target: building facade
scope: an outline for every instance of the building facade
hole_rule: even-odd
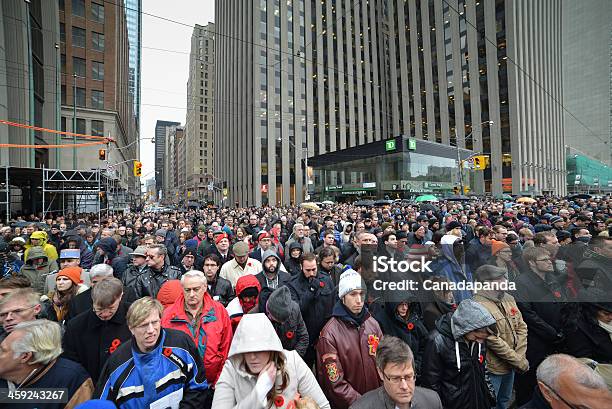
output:
[[[170,121],[158,120],[156,124],[154,136],[155,152],[155,170],[156,190],[159,196],[159,191],[163,188],[165,180],[166,166],[165,162],[166,146],[166,137],[168,132],[168,128],[172,128],[180,125],[180,123]]]
[[[209,23],[204,26],[196,25],[191,38],[191,45],[189,69],[189,77],[187,85],[187,110],[185,130],[186,159],[185,163],[187,191],[191,193],[189,197],[204,200],[212,200],[214,192],[208,190],[209,183],[214,181],[214,137],[215,71],[215,23]]]
[[[564,114],[564,128],[566,144],[612,167],[612,2],[605,0],[593,0],[577,2],[569,0],[562,0],[563,10],[563,102],[567,110]]]
[[[163,197],[168,201],[173,202],[177,202],[186,197],[185,170],[185,158],[186,154],[185,149],[185,134],[183,126],[174,126],[166,128],[164,164],[164,181],[162,189],[164,193]]]
[[[566,188],[562,98],[562,25],[561,0],[543,2],[456,0],[291,1],[263,0],[246,3],[218,0],[216,4],[217,39],[217,88],[215,150],[219,162],[214,171],[228,185],[229,201],[244,204],[286,204],[306,198],[303,153],[312,158],[401,135],[445,146],[457,147],[488,157],[488,168],[474,174],[473,192],[494,194],[527,192],[565,194]],[[343,172],[340,184],[351,184],[359,175]]]
[[[249,2],[217,0],[215,4],[215,21],[217,35],[215,39],[215,125],[214,142],[215,174],[219,184],[227,189],[226,203],[237,202],[242,205],[277,205],[301,202],[305,195],[304,160],[307,146],[306,109],[306,62],[299,55],[303,55],[306,43],[306,13],[304,1],[256,0]]]
[[[58,3],[52,1],[34,0],[27,2],[20,0],[3,0],[0,4],[0,118],[13,122],[51,129],[60,129],[60,55],[59,50],[60,36],[58,20]],[[0,148],[0,162],[1,166],[30,167],[58,167],[60,162],[59,150]],[[23,144],[61,144],[61,139],[58,135],[0,124],[0,143]]]
[[[127,24],[129,47],[129,91],[132,97],[134,108],[134,114],[138,125],[140,122],[141,86],[141,63],[142,41],[142,0],[125,0],[125,11]]]
[[[131,191],[139,185],[139,181],[133,176],[133,161],[139,159],[139,134],[134,109],[134,100],[130,91],[129,43],[126,14],[123,6],[101,1],[75,0],[59,2],[59,14],[61,65],[61,130],[96,136],[107,136],[113,139],[107,153],[110,173],[124,189]],[[60,165],[61,169],[89,169],[107,166],[98,157],[98,149],[104,146],[97,146],[62,150]],[[82,143],[90,140],[70,136],[61,138],[65,144]]]

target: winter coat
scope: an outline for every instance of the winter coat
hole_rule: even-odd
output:
[[[93,308],[93,303],[91,295],[92,289],[93,288],[89,288],[73,297],[69,304],[68,312],[66,316],[65,315],[65,320],[68,321],[74,318],[78,315]],[[137,299],[135,296],[133,288],[128,288],[124,287],[124,290],[122,298],[122,302],[128,306]]]
[[[349,407],[349,409],[396,409],[397,407],[395,403],[389,396],[384,387],[381,387],[365,394]],[[414,391],[414,394],[411,403],[410,409],[443,409],[440,398],[435,391],[417,386]]]
[[[596,318],[593,318],[595,311],[590,311],[583,313],[581,318],[578,323],[576,330],[568,334],[566,343],[567,347],[567,353],[578,358],[590,358],[602,364],[612,364],[612,340],[610,334],[596,322]]]
[[[299,239],[293,234],[292,234],[286,243],[286,247],[290,247],[292,242],[298,242],[302,246],[304,254],[308,253],[312,253],[314,252],[314,248],[312,242],[310,238],[305,236],[301,239]],[[286,252],[285,256],[285,260],[288,260],[290,252]]]
[[[200,408],[206,401],[209,392],[201,358],[191,338],[181,331],[161,328],[157,345],[151,352],[143,353],[139,350],[133,338],[119,346],[106,363],[100,376],[95,395],[101,399],[111,401],[120,409],[139,409],[148,407],[153,403],[167,396],[170,401],[162,407],[167,407],[180,398],[180,408]]]
[[[303,250],[301,244],[293,241],[289,247],[289,257],[285,263],[285,267],[287,270],[287,272],[294,276],[301,273],[301,261],[300,257],[294,258],[290,255],[293,249],[300,249],[300,256],[303,254]]]
[[[217,276],[214,282],[208,281],[208,292],[214,300],[220,302],[225,308],[234,298],[234,291],[230,282],[222,277]]]
[[[339,300],[334,307],[332,317],[322,329],[316,346],[317,358],[317,373],[319,382],[334,408],[339,409],[346,409],[365,393],[377,388],[381,385],[375,362],[376,349],[382,336],[382,332],[378,324],[365,308],[364,315],[361,324],[350,314]]]
[[[55,260],[49,261],[47,256],[42,247],[38,246],[31,248],[27,255],[26,262],[22,267],[20,271],[20,274],[28,278],[32,284],[32,288],[39,293],[44,293],[45,287],[46,277],[50,274],[56,273],[59,269]],[[35,258],[43,258],[45,261],[39,266],[35,267],[32,262]]]
[[[247,275],[242,277],[237,281],[236,288],[236,297],[227,305],[226,309],[230,318],[232,324],[232,328],[235,333],[237,327],[245,312],[244,311],[241,303],[240,296],[245,289],[253,287],[257,289],[259,294],[261,291],[261,286],[255,276],[251,275]]]
[[[584,251],[584,256],[583,260],[575,269],[580,279],[588,286],[599,289],[607,293],[612,292],[612,268],[610,267],[612,264],[612,259],[596,253],[589,249]]]
[[[486,377],[485,357],[486,351],[485,345],[475,342],[469,343],[463,339],[464,335],[473,330],[491,325],[495,322],[494,318],[482,307],[485,313],[480,316],[462,316],[461,304],[454,314],[452,319],[450,313],[440,318],[436,325],[436,329],[430,335],[429,342],[426,348],[423,363],[421,382],[423,386],[432,389],[438,393],[445,409],[489,409],[495,406],[495,394]]]
[[[517,302],[518,307],[528,328],[527,347],[527,356],[531,369],[535,369],[548,355],[562,351],[562,345],[566,319],[576,303],[568,303],[563,287],[551,277],[547,277],[546,282],[530,269],[520,274],[516,281],[516,290],[513,294]]]
[[[56,290],[49,292],[46,296],[51,303],[52,307],[51,313],[50,320],[55,321],[61,324],[68,319],[69,314],[69,310],[72,302],[77,296],[85,292],[90,288],[82,284],[78,284],[76,292],[68,303],[60,306],[55,304],[53,301]]]
[[[258,273],[262,270],[262,266],[259,261],[248,257],[245,267],[243,268],[238,264],[236,260],[231,260],[223,264],[220,271],[219,276],[225,279],[231,283],[232,287],[235,287],[237,280],[241,277],[248,274],[256,275]]]
[[[281,287],[287,283],[291,280],[291,275],[286,272],[281,270],[282,263],[280,257],[272,250],[267,250],[263,255],[262,266],[267,258],[271,257],[275,257],[278,262],[276,269],[276,280],[278,280],[278,284],[275,288]],[[264,272],[262,271],[255,276],[259,282],[262,288],[269,287],[267,278]]]
[[[134,285],[135,293],[137,298],[141,298],[145,296],[150,296],[154,298],[156,297],[159,290],[166,281],[180,278],[182,274],[178,268],[167,264],[165,264],[160,272],[157,272],[148,267],[145,272],[138,277]]]
[[[63,357],[79,363],[85,368],[90,375],[95,385],[104,365],[119,344],[126,342],[131,338],[131,333],[127,326],[126,319],[128,305],[122,302],[115,314],[109,321],[103,321],[99,319],[92,309],[68,321],[62,341]]]
[[[457,260],[453,252],[453,245],[441,245],[441,255],[430,264],[430,269],[434,272],[431,274],[445,277],[450,281],[456,283],[472,281],[472,271],[468,265],[459,260]],[[467,290],[453,290],[454,299],[457,304],[463,300],[472,297],[471,291]]]
[[[490,244],[489,246],[483,245],[480,241],[478,237],[476,237],[470,241],[466,249],[465,258],[466,264],[468,264],[471,270],[474,271],[482,265],[487,264],[488,259],[492,256],[492,250]]]
[[[437,299],[429,302],[422,302],[421,306],[423,313],[423,322],[426,328],[429,332],[433,331],[436,327],[436,321],[442,316],[450,312],[454,311],[454,308],[456,308],[456,304],[450,304]]]
[[[417,303],[410,303],[408,317],[404,321],[397,313],[397,306],[400,304],[396,302],[386,302],[382,307],[374,309],[372,313],[378,322],[384,335],[389,335],[397,337],[401,339],[409,345],[414,355],[414,361],[415,373],[419,376],[421,372],[421,365],[428,337],[428,332],[424,325],[416,313]]]
[[[496,320],[497,335],[490,335],[486,341],[487,351],[486,359],[487,363],[487,369],[492,373],[496,375],[503,375],[508,373],[514,369],[520,372],[525,372],[529,369],[529,364],[526,358],[527,344],[527,327],[513,297],[508,294],[504,294],[501,300],[487,295],[486,292],[481,292],[474,295],[474,300],[486,308]]]
[[[287,408],[298,393],[302,397],[310,397],[323,409],[329,409],[330,405],[310,369],[299,356],[297,352],[284,350],[279,339],[265,314],[250,314],[243,321],[236,332],[226,361],[219,379],[216,385],[212,407],[216,409],[261,409],[273,407],[282,408]],[[262,401],[258,399],[255,387],[258,377],[249,373],[246,369],[243,354],[249,352],[257,352],[260,351],[274,351],[283,355],[285,359],[285,369],[289,377],[289,382],[282,394],[277,396],[274,403]],[[282,381],[278,372],[275,385],[280,385]]]
[[[226,310],[221,304],[213,300],[209,294],[205,292],[202,310],[198,322],[193,325],[192,321],[185,311],[185,294],[181,293],[175,303],[165,310],[162,317],[162,327],[179,330],[189,335],[197,347],[199,354],[203,359],[206,377],[209,385],[214,385],[220,374],[227,356],[232,338],[232,330],[230,320]]]
[[[302,273],[295,276],[286,284],[291,293],[292,299],[298,304],[309,335],[309,346],[313,348],[319,337],[320,332],[331,316],[336,299],[336,294],[334,290],[334,286],[329,277],[319,272],[316,277],[308,281]]]
[[[46,254],[49,261],[53,261],[58,259],[58,253],[56,248],[52,244],[48,243],[48,236],[46,232],[42,231],[34,231],[28,239],[25,245],[26,249],[24,255],[24,259],[28,261],[28,256],[31,249],[36,247],[40,247],[44,252]],[[38,239],[40,243],[36,246],[31,245],[31,239]]]
[[[0,262],[0,279],[7,278],[13,275],[17,275],[20,271],[23,265],[24,265],[23,261],[22,261],[11,254],[9,254],[4,262]]]
[[[147,263],[140,267],[130,264],[124,272],[121,278],[122,284],[123,282],[124,287],[133,287],[135,284],[139,276],[145,272],[148,268]]]
[[[50,362],[39,371],[36,376],[25,384],[20,386],[19,390],[24,392],[30,389],[44,389],[53,390],[66,389],[63,402],[50,402],[41,404],[21,403],[10,404],[7,402],[3,403],[2,407],[7,409],[16,408],[27,408],[36,407],[42,409],[72,409],[82,403],[91,400],[94,389],[94,385],[86,370],[78,363],[60,357]],[[8,383],[5,379],[0,379],[0,390],[8,391]]]

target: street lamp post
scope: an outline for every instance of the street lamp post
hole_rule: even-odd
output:
[[[309,196],[308,175],[308,152],[307,147],[302,147],[301,150],[306,153],[304,156],[304,166],[306,192],[305,199],[305,200],[309,200],[306,197],[307,196]],[[298,149],[294,143],[292,142],[287,138],[287,140],[286,140],[293,148],[297,150]],[[280,136],[275,140],[278,142],[283,142],[283,138]]]
[[[460,156],[460,149],[458,143],[458,138],[456,138],[456,149],[457,159],[459,171],[459,176],[460,194],[464,194],[463,175],[463,162]],[[473,130],[468,133],[468,134],[464,136],[462,140],[463,140],[464,144],[472,137]],[[495,122],[491,121],[483,121],[480,125],[491,125]],[[466,158],[466,160],[476,155],[474,153]],[[472,124],[467,124],[470,125]]]

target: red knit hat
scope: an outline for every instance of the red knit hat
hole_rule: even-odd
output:
[[[494,255],[504,248],[510,248],[510,246],[506,243],[502,241],[492,240],[492,246],[491,244],[492,250],[492,255]]]
[[[215,237],[215,244],[217,245],[219,244],[221,240],[226,239],[230,240],[226,232],[219,234]]]
[[[59,271],[56,277],[56,279],[59,277],[63,276],[68,278],[69,279],[76,285],[82,282],[81,277],[82,268],[74,266],[72,267],[68,267],[63,269]]]
[[[180,280],[167,280],[161,287],[157,295],[157,300],[161,302],[164,308],[165,309],[174,303],[179,297],[182,294],[183,290]]]

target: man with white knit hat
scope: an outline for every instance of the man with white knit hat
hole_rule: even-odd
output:
[[[340,277],[338,288],[339,300],[334,307],[331,318],[323,328],[316,346],[317,358],[317,373],[319,382],[321,386],[333,407],[339,409],[346,409],[363,394],[380,386],[380,379],[377,372],[375,358],[378,343],[382,336],[382,332],[377,322],[370,314],[365,304],[366,294],[366,286],[361,276],[355,270],[347,269]]]

